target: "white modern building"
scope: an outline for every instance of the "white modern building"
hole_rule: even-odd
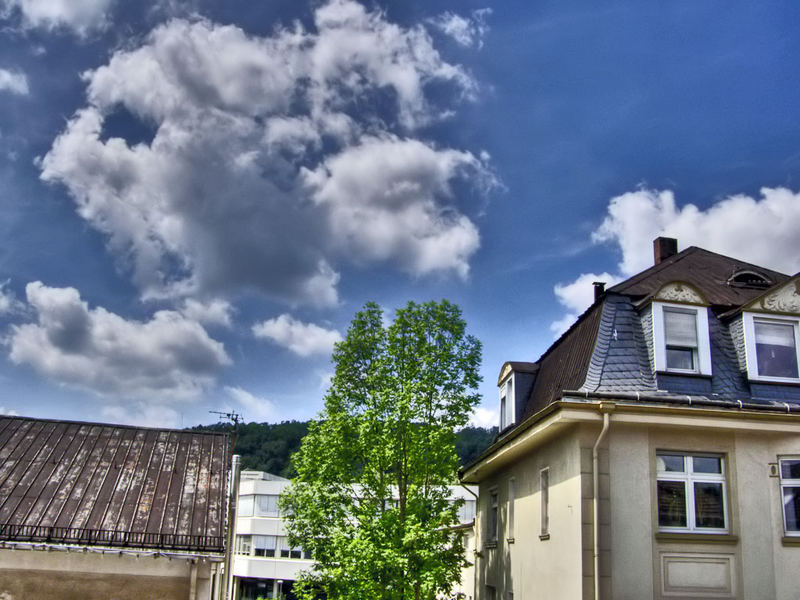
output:
[[[309,553],[300,548],[290,548],[284,525],[278,510],[278,498],[290,482],[286,479],[260,471],[242,471],[240,480],[236,527],[235,555],[233,563],[234,591],[233,600],[294,599],[292,589],[300,571],[310,568],[313,562]],[[459,486],[453,486],[452,491],[454,499],[462,497],[465,501],[460,510],[459,521],[471,530],[470,524],[474,521],[476,506],[475,487],[471,491]],[[464,576],[459,590],[467,600],[473,596],[471,589],[474,576]],[[472,552],[468,552],[468,559],[472,562]],[[474,540],[474,535],[467,535],[468,540]]]

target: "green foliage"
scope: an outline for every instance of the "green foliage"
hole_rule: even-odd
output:
[[[257,423],[253,422],[239,425],[235,444],[234,453],[241,455],[243,469],[265,471],[272,474],[285,477],[291,477],[294,473],[290,463],[290,456],[299,449],[301,441],[308,431],[309,422],[286,421],[279,424]],[[214,425],[198,427],[198,429],[221,431],[232,433],[233,429],[232,425],[225,423],[219,423]]]
[[[293,457],[297,475],[281,501],[291,542],[312,551],[317,565],[303,575],[294,592],[303,599],[312,599],[315,588],[324,590],[330,600],[432,600],[440,593],[447,593],[458,579],[465,560],[460,534],[450,530],[457,521],[458,504],[450,501],[449,485],[457,484],[456,430],[464,426],[477,403],[481,344],[466,332],[459,307],[446,301],[421,304],[410,303],[397,311],[393,323],[384,327],[382,309],[370,303],[354,317],[345,340],[335,346],[333,357],[336,368],[320,419],[311,423],[298,453]]]
[[[234,453],[241,455],[243,469],[263,471],[288,478],[295,474],[290,462],[291,455],[299,449],[301,441],[308,431],[309,421],[288,421],[277,424],[261,423],[252,422],[240,425]],[[493,441],[497,433],[497,428],[465,427],[456,433],[456,449],[461,467],[466,466],[478,457]],[[213,425],[199,426],[192,429],[232,432],[232,425],[225,423],[218,423]]]

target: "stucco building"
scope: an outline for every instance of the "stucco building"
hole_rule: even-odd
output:
[[[497,441],[461,473],[463,481],[480,485],[474,591],[480,600],[587,599],[640,600],[646,598],[797,599],[800,564],[800,275],[790,276],[693,247],[677,252],[677,241],[660,237],[654,244],[655,266],[605,291],[598,283],[594,303],[535,363],[504,363],[499,377],[501,428]]]
[[[191,600],[219,598],[225,580],[221,575],[226,527],[229,440],[225,434],[0,416],[0,597],[4,600],[54,599],[65,600]]]
[[[302,548],[290,546],[282,518],[278,509],[278,497],[289,484],[289,480],[262,471],[243,471],[240,479],[236,524],[235,554],[233,567],[235,600],[251,600],[281,598],[294,600],[292,589],[300,571],[309,569],[314,563],[311,554]],[[472,528],[476,507],[475,491],[454,486],[451,491],[452,498],[463,498],[464,502],[459,513],[460,528],[465,529],[465,547],[472,548],[474,543]],[[473,574],[470,566],[465,573],[464,580],[457,588],[466,600],[472,597]],[[468,558],[474,558],[471,550]]]

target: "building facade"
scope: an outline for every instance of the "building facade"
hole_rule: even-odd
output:
[[[478,557],[475,568],[475,596],[482,600],[597,598],[618,600],[652,598],[796,599],[800,562],[800,279],[693,247],[677,253],[677,241],[659,237],[654,244],[655,266],[606,291],[598,284],[594,304],[534,363],[505,363],[499,375],[501,430],[497,441],[461,474],[463,481],[479,485],[481,502],[476,526]]]
[[[57,598],[65,600],[203,600],[220,598],[224,582],[221,572],[225,542],[229,451],[227,435],[221,434],[0,416],[0,599],[25,600],[36,598]]]
[[[287,479],[259,471],[242,471],[240,480],[237,512],[235,553],[233,570],[234,580],[234,600],[294,599],[293,586],[300,572],[311,568],[313,564],[312,556],[302,548],[290,546],[282,518],[278,509],[278,497],[290,483]],[[471,534],[476,508],[475,488],[471,491],[455,485],[452,489],[453,498],[464,498],[464,503],[460,510],[459,520],[465,530],[465,548],[470,548],[468,559],[473,559],[471,550],[474,538]],[[457,590],[466,599],[472,599],[473,573],[468,570]]]

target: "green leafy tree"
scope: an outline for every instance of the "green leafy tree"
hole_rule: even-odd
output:
[[[464,426],[479,400],[478,392],[481,343],[467,333],[459,307],[447,301],[420,304],[411,303],[396,312],[394,321],[385,327],[381,308],[370,302],[355,316],[345,339],[334,348],[335,373],[320,418],[310,424],[309,432],[293,459],[297,475],[282,499],[290,541],[312,551],[317,566],[302,575],[294,591],[306,600],[322,589],[330,600],[432,600],[440,593],[449,593],[465,562],[461,536],[450,528],[457,523],[458,504],[451,501],[448,486],[457,483],[458,457],[455,450],[456,430]]]

